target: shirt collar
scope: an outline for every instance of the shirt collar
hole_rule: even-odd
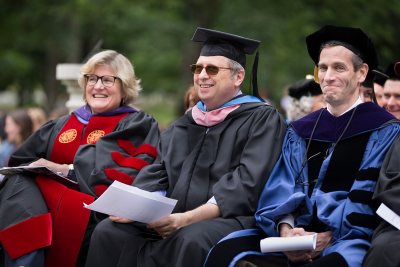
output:
[[[240,95],[242,95],[242,91],[240,90],[238,90],[238,91],[234,97],[234,98]],[[203,110],[208,111],[208,110],[205,104],[203,104]],[[220,107],[221,108],[222,106],[223,108],[226,103],[225,104]]]
[[[338,116],[336,117],[338,117],[344,114],[350,110],[351,110],[360,104],[364,103],[363,102],[360,96],[359,96],[357,100],[354,102],[352,106]],[[334,115],[333,114],[329,108],[330,107],[327,107],[327,110],[331,115],[336,116]]]

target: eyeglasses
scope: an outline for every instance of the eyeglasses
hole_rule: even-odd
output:
[[[220,69],[231,69],[233,68],[223,67],[219,67],[212,65],[205,66],[197,64],[193,64],[191,65],[190,66],[191,70],[193,74],[199,74],[201,73],[203,69],[205,69],[207,74],[210,75],[217,75]]]
[[[86,78],[87,85],[94,86],[98,81],[100,79],[102,83],[105,87],[110,87],[114,85],[116,79],[120,79],[119,77],[106,75],[102,76],[98,76],[94,74],[84,74],[85,80]]]

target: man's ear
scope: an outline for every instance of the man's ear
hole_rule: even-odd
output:
[[[245,76],[245,72],[243,69],[238,71],[237,72],[235,75],[235,80],[236,78],[235,84],[237,87],[241,86],[244,81]]]
[[[358,72],[359,74],[358,80],[360,84],[361,83],[364,82],[367,76],[369,68],[367,64],[365,63],[363,63]]]

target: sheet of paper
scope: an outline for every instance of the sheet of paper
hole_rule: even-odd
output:
[[[384,204],[382,203],[376,212],[379,216],[389,223],[395,227],[400,230],[400,216],[398,215],[388,207]]]
[[[143,223],[148,223],[159,219],[166,216],[170,215],[178,200],[171,199],[160,195],[159,194],[146,191],[133,186],[127,185],[117,181],[114,181],[109,187],[96,201],[89,205],[84,203],[84,207],[102,213],[126,218]]]
[[[261,252],[265,253],[270,252],[295,251],[293,250],[312,250],[316,248],[317,234],[304,236],[284,237],[271,237],[260,240],[260,244]]]

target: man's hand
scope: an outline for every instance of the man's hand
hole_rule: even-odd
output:
[[[172,234],[179,229],[190,224],[198,222],[204,220],[216,218],[220,216],[220,211],[218,206],[210,203],[205,204],[200,206],[192,210],[181,213],[175,213],[168,216],[152,223],[148,224],[148,229],[153,229],[159,233],[163,238],[165,238]]]
[[[325,231],[327,232],[317,233],[317,242],[315,250],[303,251],[289,251],[284,253],[288,258],[292,262],[299,263],[303,263],[310,262],[321,254],[324,249],[328,247],[331,243],[332,239],[332,231]],[[316,234],[313,232],[308,232],[301,228],[291,228],[288,224],[283,224],[280,228],[280,237],[300,236]]]
[[[131,220],[126,218],[115,216],[109,216],[109,219],[114,222],[121,223],[130,223],[135,222]]]
[[[185,213],[175,213],[163,218],[148,224],[147,228],[155,230],[161,237],[165,238],[170,235],[177,230],[189,224],[189,219],[187,214]],[[115,216],[109,216],[109,219],[114,222],[121,223],[131,223],[135,221],[126,218]]]
[[[330,231],[325,231],[327,232],[318,233],[317,236],[317,240],[316,249],[312,251],[311,256],[313,259],[319,256],[325,248],[326,248],[331,244],[332,238],[332,232]]]
[[[298,263],[304,263],[311,262],[312,260],[312,253],[313,251],[306,250],[302,250],[300,251],[289,251],[283,252],[291,262]],[[315,234],[312,232],[307,232],[302,228],[292,228],[288,225],[283,223],[280,227],[279,231],[281,237],[285,237],[302,236]]]
[[[156,231],[161,237],[166,238],[177,230],[189,224],[189,219],[186,213],[175,213],[156,221],[148,224],[147,227]]]

